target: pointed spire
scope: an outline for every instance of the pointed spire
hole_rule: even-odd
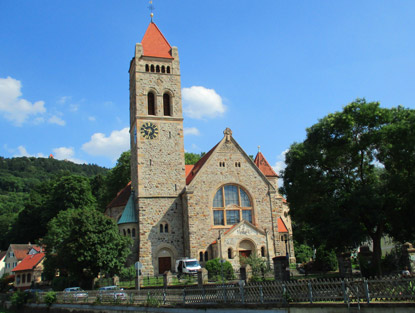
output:
[[[259,150],[255,158],[254,162],[256,165],[265,176],[270,177],[279,177],[278,175],[273,169],[267,161],[263,155]]]
[[[141,42],[143,49],[143,55],[145,56],[172,59],[171,49],[172,49],[170,45],[156,25],[155,23],[151,22],[148,27],[144,36]]]

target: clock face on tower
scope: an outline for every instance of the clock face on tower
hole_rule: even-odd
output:
[[[146,122],[141,125],[140,130],[141,136],[146,139],[150,139],[151,140],[157,138],[159,131],[158,126],[150,122]]]

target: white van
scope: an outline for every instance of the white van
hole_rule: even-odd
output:
[[[176,260],[176,264],[175,269],[177,273],[182,274],[196,274],[199,269],[201,269],[199,262],[195,259],[185,258],[180,259]]]

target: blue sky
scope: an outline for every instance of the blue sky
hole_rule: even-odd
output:
[[[278,170],[282,167],[283,154],[292,143],[305,139],[305,130],[327,114],[336,111],[357,98],[380,102],[383,107],[402,106],[415,108],[415,1],[334,1],[330,0],[300,1],[265,0],[261,1],[231,0],[226,1],[154,0],[154,21],[172,46],[178,46],[180,56],[184,107],[185,149],[189,152],[206,152],[222,138],[224,128],[231,127],[234,137],[248,154],[256,155],[258,145],[270,164]],[[58,158],[113,167],[121,152],[129,149],[128,129],[129,121],[128,69],[136,43],[141,41],[150,20],[147,0],[84,0],[58,1],[0,0],[0,156],[47,156],[51,154]]]

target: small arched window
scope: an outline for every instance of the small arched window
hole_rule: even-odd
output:
[[[147,64],[146,63],[145,68],[146,72],[149,72],[149,65]]]
[[[169,229],[167,222],[164,226],[164,232],[166,233],[170,232],[169,231],[168,227]]]
[[[160,224],[160,233],[163,233],[164,231],[164,229],[163,224]]]
[[[166,92],[163,96],[163,102],[164,116],[171,116],[170,101],[170,95],[167,93]]]
[[[167,73],[170,73],[170,66],[167,66]]]
[[[164,64],[161,68],[161,72],[164,73],[165,73],[165,68]]]
[[[203,251],[199,252],[199,261],[202,262],[203,262],[203,252],[201,252]]]
[[[208,259],[209,254],[208,256],[208,251],[205,251],[204,255],[204,259],[206,262],[209,258]]]
[[[126,231],[127,230],[123,229],[123,235],[126,236]]]
[[[149,92],[147,96],[148,108],[148,115],[156,115],[155,112],[155,96],[153,92]]]
[[[136,232],[134,227],[132,230],[132,237],[135,237],[136,236]]]
[[[127,232],[128,236],[131,236],[131,230],[129,229],[127,229]]]
[[[232,255],[232,249],[230,248],[229,247],[227,253],[228,251],[228,259],[232,259],[233,258]]]
[[[265,247],[261,247],[261,256],[264,257],[265,257]]]
[[[155,70],[154,65],[151,65],[151,72],[154,72]]]
[[[160,67],[158,64],[156,67],[156,72],[159,73],[160,71]]]
[[[27,276],[27,282],[30,283],[31,281],[31,273],[28,273]]]
[[[26,275],[24,274],[22,274],[22,283],[23,285],[26,281]]]

